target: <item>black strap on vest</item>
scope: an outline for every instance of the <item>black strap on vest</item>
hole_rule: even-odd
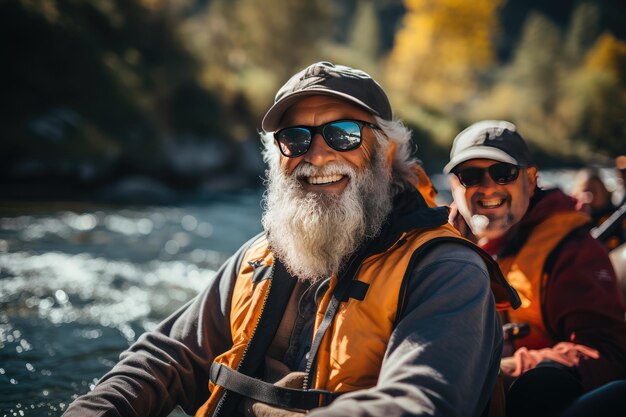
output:
[[[363,259],[369,251],[366,244],[351,259],[346,269],[341,273],[324,316],[314,336],[312,346],[310,350],[303,390],[281,387],[254,378],[264,362],[264,357],[274,337],[296,281],[279,261],[275,260],[272,273],[272,281],[261,316],[253,335],[236,370],[221,364],[213,363],[210,370],[210,378],[213,383],[223,387],[225,391],[217,406],[213,416],[225,417],[234,415],[242,396],[283,408],[308,410],[328,404],[341,394],[322,390],[314,390],[308,389],[314,375],[314,367],[322,340],[333,321],[341,302],[348,299],[355,284],[354,279]],[[504,287],[513,307],[519,306],[520,300],[514,289],[509,286],[491,257],[472,244],[461,239],[441,237],[426,243],[412,256],[412,263],[422,257],[426,250],[437,244],[449,241],[460,243],[472,248],[481,255],[489,267],[496,266],[496,270],[492,271],[492,279]],[[404,307],[399,301],[399,311]],[[368,289],[362,287],[361,292]]]
[[[322,340],[326,332],[333,321],[340,304],[342,300],[347,298],[348,292],[352,282],[351,278],[345,278],[339,281],[333,292],[332,297],[326,310],[323,318],[314,336],[311,347],[309,351],[309,358],[307,362],[306,373],[304,387],[306,390],[311,384],[314,370],[314,366]]]
[[[236,371],[244,375],[251,376],[256,375],[264,363],[264,357],[275,335],[295,285],[296,281],[287,271],[284,265],[275,259],[272,268],[271,283],[268,290],[260,317],[249,343],[244,352]],[[216,407],[212,417],[225,417],[234,415],[241,400],[241,394],[224,386],[225,390]]]
[[[225,365],[214,362],[211,366],[210,373],[210,379],[214,383],[251,399],[286,409],[296,409],[309,410],[321,406],[329,405],[340,394],[322,390],[305,390],[280,387],[274,385],[238,372]]]

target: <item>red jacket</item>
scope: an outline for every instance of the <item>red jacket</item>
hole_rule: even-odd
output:
[[[593,239],[586,228],[581,228],[569,234],[547,259],[545,270],[549,276],[545,290],[543,317],[546,326],[552,330],[557,341],[568,341],[597,349],[601,355],[600,359],[582,360],[578,368],[584,388],[590,389],[616,379],[626,379],[626,328],[624,299],[618,289],[616,277],[606,250],[601,243]],[[575,211],[575,200],[558,190],[545,191],[537,189],[526,214],[518,224],[501,238],[487,243],[483,248],[493,256],[502,257],[517,253],[524,245],[533,228],[558,212]],[[522,338],[517,347],[525,346]],[[526,346],[530,348],[550,347],[546,346]]]

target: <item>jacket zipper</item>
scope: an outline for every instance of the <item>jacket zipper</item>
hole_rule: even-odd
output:
[[[313,358],[317,356],[312,353],[312,351],[309,351],[309,359],[306,366],[303,387],[304,391],[309,389],[309,385],[312,381],[314,371],[313,368]],[[398,247],[403,245],[406,241],[407,232],[403,232],[393,245],[383,252],[378,255],[381,256],[386,253]],[[360,265],[366,264],[365,263],[376,258],[376,254],[365,258]],[[348,272],[356,260],[354,257],[346,269]],[[353,278],[358,275],[359,268],[355,272]],[[340,282],[340,277],[338,277],[337,281]],[[313,335],[313,339],[315,339],[315,335]],[[317,346],[318,349],[321,346]]]
[[[310,350],[309,352],[309,358],[307,361],[307,365],[305,370],[305,374],[303,382],[303,390],[309,390],[309,385],[312,381],[313,373],[313,364],[314,360],[312,359],[316,357]],[[353,259],[346,270],[347,272],[351,268],[356,259]],[[337,280],[338,283],[340,281],[340,277],[338,275]],[[358,271],[358,269],[355,273],[355,277]],[[315,335],[313,335],[313,339],[315,339]],[[321,346],[317,346],[318,349]]]
[[[259,315],[254,328],[249,339],[247,344],[242,354],[241,358],[237,367],[237,371],[240,370],[245,359],[249,348],[258,328],[262,316],[265,309],[268,297],[270,293],[271,287],[273,283],[273,279],[271,279],[265,292],[265,294]],[[213,413],[213,416],[219,416],[223,403],[225,402],[229,392],[228,390],[224,390],[224,392]],[[250,265],[256,268],[256,267],[260,266],[260,262],[257,261],[253,264]],[[274,272],[272,268],[272,277]],[[274,268],[274,265],[271,267]]]

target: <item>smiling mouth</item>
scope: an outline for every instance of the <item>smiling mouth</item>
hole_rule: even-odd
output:
[[[323,185],[336,183],[344,178],[344,175],[336,174],[332,174],[334,175],[316,176],[305,177],[306,183],[313,185]]]
[[[490,199],[484,199],[477,201],[478,205],[483,208],[487,209],[491,209],[501,207],[506,201],[506,199],[498,198],[492,198]]]

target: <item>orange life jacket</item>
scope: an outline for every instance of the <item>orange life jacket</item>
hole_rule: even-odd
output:
[[[530,327],[529,335],[516,341],[518,346],[524,346],[530,349],[537,349],[551,346],[557,342],[545,321],[543,310],[545,305],[546,287],[550,278],[545,268],[546,261],[552,252],[569,233],[589,222],[589,217],[581,212],[561,212],[550,217],[535,227],[519,252],[510,256],[503,257],[497,261],[508,282],[518,293],[522,303],[520,308],[514,311],[507,311],[508,321],[520,323],[528,323]]]
[[[447,224],[435,228],[415,230],[404,234],[384,252],[367,257],[361,264],[355,279],[369,285],[367,292],[377,296],[365,297],[361,300],[351,298],[341,303],[331,324],[324,336],[317,354],[316,366],[311,388],[336,392],[344,392],[370,388],[376,385],[385,352],[396,321],[401,312],[404,288],[404,278],[413,254],[426,243],[439,238],[461,240],[457,231]],[[269,251],[266,239],[260,239],[251,246],[242,263],[234,289],[230,316],[233,345],[229,350],[217,357],[214,361],[236,369],[251,338],[264,308],[264,301],[271,283],[270,279],[254,279],[255,270],[261,265],[269,268],[274,261],[273,254]],[[492,286],[499,308],[509,308],[510,289],[500,274],[492,273]],[[211,416],[224,391],[223,387],[209,383],[210,399],[197,411],[196,416]],[[315,320],[314,335],[319,327],[338,281],[335,275],[331,280],[330,287],[319,304]]]
[[[417,164],[413,164],[411,167],[411,174],[405,179],[417,189],[425,201],[428,207],[436,207],[437,205],[435,199],[438,192],[437,191],[429,177],[421,165]]]

